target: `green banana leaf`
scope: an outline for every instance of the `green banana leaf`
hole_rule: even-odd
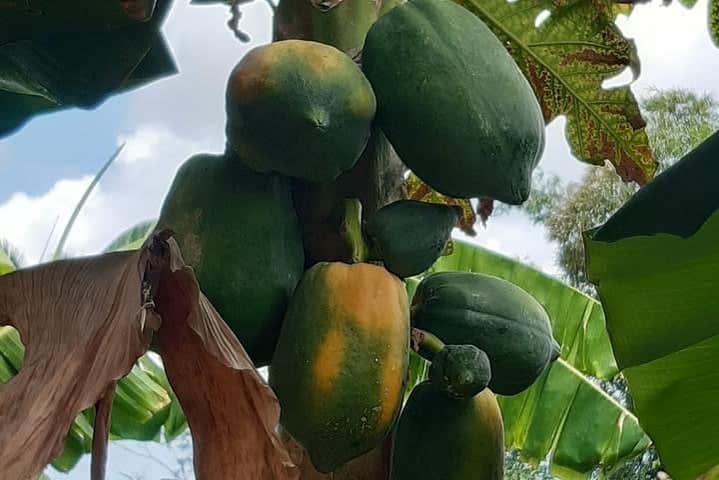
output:
[[[160,439],[163,426],[167,425],[169,432],[164,436],[173,438],[183,432],[186,425],[176,398],[163,374],[157,373],[162,369],[149,358],[143,357],[142,362],[137,364],[128,375],[119,381],[112,407],[110,432],[113,439],[153,440]],[[92,439],[92,424],[94,417],[94,409],[88,409],[76,418],[68,434],[64,451],[51,464],[60,471],[68,471],[73,468],[82,455],[90,451]],[[20,369],[24,354],[24,348],[16,330],[11,327],[0,327],[0,382],[7,383]]]
[[[587,373],[595,377],[610,378],[618,372],[606,332],[602,308],[598,302],[575,289],[526,265],[478,246],[455,240],[452,254],[439,259],[428,273],[447,270],[480,272],[494,275],[519,285],[535,297],[549,313],[556,338],[562,346],[562,356],[526,391],[514,396],[498,396],[505,425],[505,441],[507,446],[520,449],[523,460],[536,464],[548,458],[551,472],[562,479],[587,479],[596,468],[605,473],[645,450],[651,444],[634,415],[601,390]],[[410,365],[412,377],[423,377],[425,365]],[[408,292],[414,291],[416,279],[408,279]]]
[[[154,219],[141,222],[123,232],[104,249],[103,253],[115,251],[119,251],[136,249],[141,247],[145,240],[153,230],[158,220]]]
[[[4,252],[0,247],[0,275],[11,272],[15,269],[15,265],[9,257],[6,252]]]
[[[719,266],[719,131],[636,194],[603,226],[585,236],[588,277],[596,284],[607,314],[607,325],[618,363],[627,380],[641,424],[655,443],[662,462],[669,474],[677,480],[694,479],[719,464],[719,409],[716,402],[719,397],[719,298],[717,294],[717,277]]]
[[[544,306],[551,319],[554,337],[561,346],[561,355],[564,360],[583,373],[602,379],[610,379],[619,372],[612,351],[605,325],[604,313],[599,302],[553,277],[510,258],[473,244],[453,239],[452,254],[439,259],[429,271],[460,271],[481,272],[499,277],[517,285],[531,294]]]
[[[71,32],[0,44],[0,111],[4,112],[0,120],[0,137],[9,134],[38,113],[70,107],[94,108],[112,94],[124,91],[177,71],[163,36],[158,30],[171,4],[171,0],[159,0],[152,18],[148,21],[109,31],[83,32]]]

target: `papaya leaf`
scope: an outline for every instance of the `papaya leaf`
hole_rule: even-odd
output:
[[[532,86],[541,106],[546,123],[562,114],[567,117],[567,138],[573,153],[581,161],[600,165],[609,159],[624,180],[644,183],[653,176],[657,166],[648,141],[643,120],[636,100],[628,86],[606,89],[601,86],[604,81],[621,73],[626,67],[630,67],[636,76],[639,70],[638,58],[634,44],[623,37],[614,20],[613,3],[607,0],[549,0],[508,2],[504,0],[454,0],[483,20],[503,42]],[[548,17],[536,27],[541,14],[547,13]]]
[[[719,373],[716,369],[719,353],[719,300],[716,294],[716,274],[719,269],[719,252],[716,248],[719,237],[719,138],[718,131],[698,147],[639,191],[601,227],[585,235],[585,248],[589,278],[596,284],[607,315],[607,325],[617,361],[625,376],[641,423],[656,445],[660,458],[668,473],[677,480],[694,479],[711,469],[719,462],[719,445],[715,426],[719,421],[716,399],[719,394]]]
[[[561,344],[561,357],[568,363],[583,373],[602,379],[609,379],[619,373],[606,330],[604,314],[600,303],[585,294],[550,276],[510,258],[464,241],[454,240],[453,253],[438,260],[429,271],[462,271],[479,272],[496,276],[517,285],[525,290],[540,302],[547,312],[551,320],[554,338]]]
[[[445,205],[458,206],[462,209],[462,214],[459,224],[459,228],[468,235],[475,236],[476,232],[474,228],[477,218],[474,210],[469,199],[458,199],[446,196],[434,190],[412,173],[406,181],[406,186],[409,199],[430,203],[445,204]]]
[[[709,32],[711,37],[714,44],[719,48],[719,0],[709,0]]]
[[[144,242],[153,230],[157,222],[157,219],[143,221],[123,232],[104,249],[104,253],[115,251],[120,251],[136,249],[141,247]]]

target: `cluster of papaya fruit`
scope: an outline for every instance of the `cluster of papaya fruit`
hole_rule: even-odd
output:
[[[358,160],[372,148],[370,137],[390,143],[404,164],[437,192],[458,198],[489,197],[517,205],[528,198],[531,175],[544,145],[544,126],[540,109],[529,84],[499,40],[481,20],[450,0],[412,0],[385,11],[364,36],[361,65],[335,46],[309,40],[282,40],[250,50],[231,73],[227,88],[227,149],[223,155],[195,155],[180,168],[163,205],[158,228],[174,230],[187,264],[192,265],[203,290],[242,343],[257,367],[269,365],[269,382],[282,405],[281,427],[303,446],[318,472],[330,472],[378,446],[390,433],[393,437],[391,479],[495,479],[503,477],[503,427],[495,393],[513,395],[529,387],[559,352],[543,307],[525,291],[503,280],[478,273],[437,273],[423,278],[411,302],[402,279],[424,273],[445,250],[460,213],[456,207],[399,199],[371,211],[365,222],[361,217],[362,206],[357,199],[342,198],[326,216],[350,252],[343,258],[309,252],[306,218],[298,213],[296,192],[333,183],[358,167]],[[428,380],[416,386],[404,402],[411,348],[432,362]]]

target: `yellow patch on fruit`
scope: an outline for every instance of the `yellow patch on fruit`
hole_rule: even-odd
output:
[[[402,282],[396,277],[381,267],[367,263],[362,263],[351,265],[335,263],[327,268],[325,282],[331,290],[331,296],[328,300],[328,306],[331,310],[342,312],[355,324],[365,331],[374,335],[380,333],[396,333],[401,326],[396,322],[387,320],[406,316],[407,306],[407,300],[397,302],[397,298],[406,298]]]
[[[244,102],[264,94],[268,88],[270,74],[273,67],[279,63],[280,56],[273,51],[274,49],[269,48],[262,50],[251,50],[234,69],[230,75],[228,83],[227,92],[228,99],[233,103]]]
[[[340,373],[344,358],[344,353],[346,346],[345,337],[340,331],[333,329],[328,331],[322,340],[316,353],[315,360],[312,367],[317,391],[320,398],[324,398],[325,394],[333,388],[335,381]]]

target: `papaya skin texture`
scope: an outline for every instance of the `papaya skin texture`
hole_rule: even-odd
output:
[[[279,175],[255,173],[231,156],[202,154],[193,156],[181,166],[165,199],[157,228],[173,230],[188,265],[192,266],[204,292],[241,342],[256,366],[266,365],[272,356],[289,298],[303,272],[304,260],[300,228],[292,203],[289,181]]]
[[[391,480],[503,480],[504,437],[501,413],[493,393],[487,388],[472,398],[462,399],[452,399],[445,396],[428,382],[423,382],[414,388],[404,408],[399,421],[393,447]]]
[[[356,163],[369,139],[371,125],[376,109],[376,100],[372,88],[360,69],[347,55],[333,47],[315,42],[299,40],[286,40],[258,47],[247,53],[230,74],[226,91],[227,135],[230,146],[249,167],[260,172],[274,172],[315,182],[330,182]]]
[[[540,303],[518,286],[499,278],[490,275],[466,272],[440,272],[425,277],[418,287],[413,298],[412,317],[413,326],[434,334],[446,344],[456,345],[471,344],[484,351],[489,358],[491,369],[490,389],[501,395],[514,395],[528,388],[557,356],[559,347],[553,337],[549,317]]]
[[[365,228],[372,251],[372,258],[383,261],[386,268],[393,273],[403,278],[419,274],[425,271],[440,257],[448,242],[453,228],[457,226],[461,210],[457,207],[410,200],[399,200],[383,207],[369,218]]]
[[[382,128],[402,160],[423,181],[442,194],[459,198],[489,197],[511,204],[522,204],[529,196],[532,171],[538,162],[544,147],[544,122],[540,107],[528,82],[500,41],[482,21],[462,7],[448,0],[413,0],[393,8],[374,24],[367,35],[362,59],[364,72],[371,82],[378,101],[377,123]]]
[[[296,290],[287,313],[270,369],[269,382],[276,393],[282,408],[281,424],[306,450],[317,470],[324,473],[336,470],[340,466],[377,446],[387,434],[394,423],[402,401],[409,350],[409,311],[406,291],[402,281],[381,267],[367,263],[349,264],[333,262],[316,264],[306,272]]]

